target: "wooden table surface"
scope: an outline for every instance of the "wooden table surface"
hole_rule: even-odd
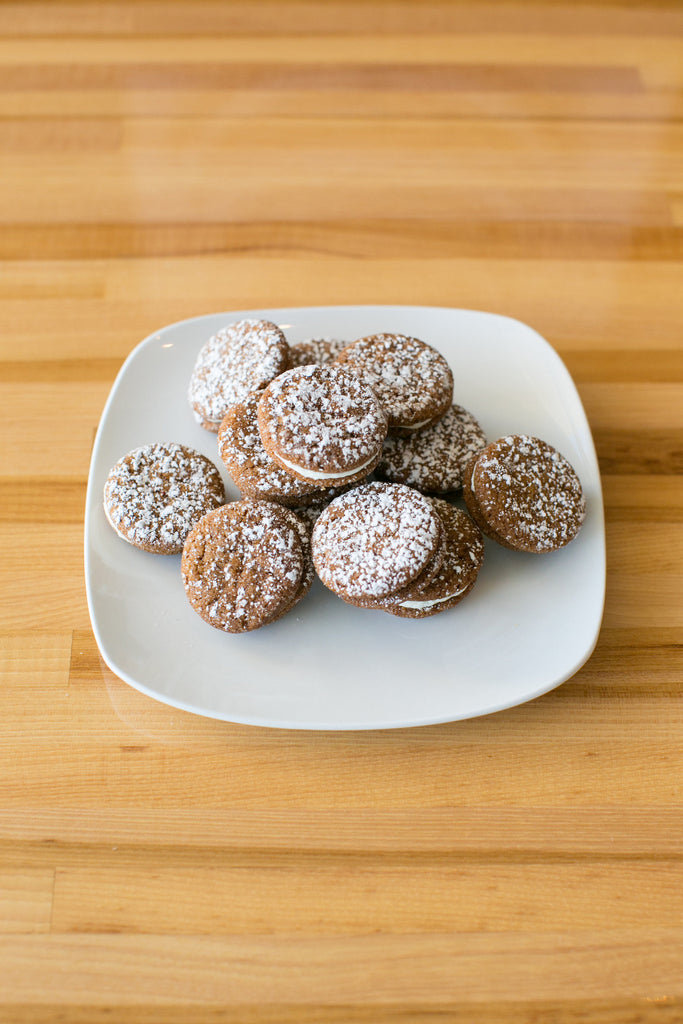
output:
[[[681,752],[681,534],[683,250],[683,11],[673,2],[455,2],[304,0],[81,3],[4,2],[0,8],[0,280],[1,356],[0,1021],[23,1024],[124,1021],[130,1024],[423,1021],[634,1024],[683,1021],[683,834]],[[404,303],[490,310],[525,321],[552,342],[576,381],[595,436],[606,499],[608,582],[603,628],[595,654],[569,682],[531,703],[484,718],[411,730],[345,733],[268,730],[207,720],[154,702],[117,679],[102,663],[91,632],[83,581],[83,511],[91,445],[104,402],[123,359],[150,331],[178,319],[223,310],[277,306]]]

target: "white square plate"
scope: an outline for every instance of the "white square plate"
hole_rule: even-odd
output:
[[[523,703],[559,685],[579,669],[593,651],[601,623],[605,585],[605,542],[600,477],[589,425],[573,382],[557,354],[534,330],[517,321],[489,313],[443,308],[399,306],[344,306],[237,311],[203,316],[168,326],[136,346],[120,371],[103,412],[92,455],[86,506],[85,555],[87,595],[94,633],[105,663],[122,679],[155,699],[208,717],[270,727],[335,730],[397,728],[475,717]],[[490,441],[508,433],[529,433],[554,444],[572,463],[580,476],[587,498],[587,519],[577,539],[561,551],[541,556],[508,551],[487,540],[484,565],[473,592],[456,609],[421,621],[347,606],[318,582],[294,611],[276,623],[245,635],[227,635],[205,624],[188,605],[180,578],[180,556],[153,556],[122,542],[107,523],[102,508],[102,489],[110,467],[131,448],[158,441],[178,441],[202,451],[220,466],[215,436],[197,425],[187,402],[188,383],[199,348],[220,326],[247,317],[267,318],[281,325],[289,341],[328,335],[349,341],[379,331],[410,334],[433,344],[449,360],[455,379],[454,400],[477,416]],[[240,495],[224,474],[229,499]]]

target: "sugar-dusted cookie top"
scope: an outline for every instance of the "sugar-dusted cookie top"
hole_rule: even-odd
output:
[[[218,434],[218,451],[233,480],[243,496],[275,501],[293,506],[313,500],[320,494],[319,481],[305,480],[295,477],[269,455],[263,445],[258,427],[257,410],[261,392],[252,392],[242,401],[231,407],[222,422]],[[332,490],[330,497],[335,497],[338,491]]]
[[[440,494],[461,490],[465,468],[470,461],[486,444],[486,437],[480,425],[472,414],[458,405],[452,405],[437,423],[405,436],[387,438],[384,445],[382,456],[375,472],[378,477],[395,482],[401,482],[427,493]]]
[[[445,556],[445,531],[439,516],[439,527],[441,535],[434,553],[414,580],[388,595],[380,598],[356,598],[349,602],[363,608],[387,610],[387,606],[411,601],[419,597],[423,590],[434,578],[440,570]]]
[[[438,515],[429,499],[412,489],[399,484],[372,482],[358,486],[330,503],[317,520],[312,533],[312,548],[315,567],[323,583],[344,599],[353,603],[381,598],[399,590],[415,580],[435,554],[443,539],[443,527]]]
[[[189,400],[195,416],[203,427],[216,432],[229,407],[242,400],[251,392],[261,389],[288,366],[289,350],[284,334],[276,324],[264,320],[248,319],[228,325],[217,332],[200,350],[190,379]]]
[[[254,501],[240,501],[227,504],[203,517],[188,536],[183,551],[181,569],[184,587],[191,605],[204,620],[216,628],[233,633],[250,631],[274,620],[290,607],[299,592],[305,569],[305,562],[300,531],[288,510],[274,503]]]
[[[480,531],[467,514],[441,499],[432,500],[445,528],[444,556],[438,572],[426,584],[414,587],[410,594],[386,599],[384,609],[399,617],[424,618],[449,609],[460,603],[472,589],[482,566],[484,555],[484,545]]]
[[[447,411],[453,399],[453,376],[447,361],[436,349],[421,340],[401,334],[380,333],[362,338],[346,346],[337,358],[336,363],[352,370],[375,390],[388,415],[390,433],[412,432],[435,422]]]
[[[464,477],[463,494],[473,518],[483,531],[503,545],[518,550],[537,553],[553,551],[569,543],[577,534],[584,520],[586,508],[585,499],[578,476],[568,460],[558,451],[543,440],[525,435],[509,435],[489,444],[470,464]]]
[[[311,526],[304,516],[292,509],[283,508],[286,520],[297,532],[301,544],[303,559],[303,568],[302,575],[298,590],[289,605],[285,607],[278,617],[288,614],[303,598],[309,591],[315,579],[315,570],[312,558],[311,547]]]
[[[104,486],[104,511],[109,522],[118,535],[135,546],[152,553],[167,554],[179,553],[190,530],[205,513],[221,505],[225,500],[223,481],[217,468],[208,458],[191,448],[177,443],[155,443],[136,448],[121,458],[111,469]]]
[[[306,365],[286,371],[268,385],[261,395],[258,406],[258,425],[263,444],[270,456],[292,474],[321,487],[340,485],[361,479],[371,471],[379,458],[387,428],[386,415],[373,390],[348,369],[333,366]]]
[[[310,364],[323,365],[331,363],[338,355],[346,343],[333,338],[311,338],[302,341],[289,343],[289,368]]]

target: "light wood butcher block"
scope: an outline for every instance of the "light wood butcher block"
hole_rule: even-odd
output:
[[[0,1021],[12,1024],[320,1024],[455,1021],[461,1024],[674,1024],[683,1020],[682,605],[683,323],[683,11],[668,0],[510,0],[233,0],[29,2],[0,6],[0,420],[1,607],[0,653]],[[90,452],[104,402],[124,359],[140,340],[165,324],[217,310],[362,303],[461,307],[502,313],[531,325],[556,348],[576,381],[596,442],[605,496],[608,570],[605,615],[596,652],[574,677],[542,698],[490,716],[415,729],[351,732],[267,730],[194,716],[144,697],[105,668],[92,635],[83,578],[83,516]]]

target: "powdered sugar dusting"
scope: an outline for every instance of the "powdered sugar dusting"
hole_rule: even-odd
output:
[[[259,403],[259,427],[265,443],[269,440],[277,455],[303,470],[331,473],[352,470],[378,455],[387,430],[387,418],[373,391],[353,373],[341,368],[307,365],[289,370],[274,380],[263,393]]]
[[[182,566],[183,581],[191,605],[212,625],[230,632],[242,632],[256,628],[270,621],[292,602],[300,586],[304,570],[303,550],[298,528],[286,518],[287,511],[271,502],[233,502],[203,518],[189,536],[183,553]]]
[[[385,479],[406,484],[428,493],[443,493],[459,490],[462,486],[463,473],[468,463],[486,444],[486,437],[480,425],[472,414],[458,405],[452,405],[441,420],[432,426],[405,437],[390,437],[386,439],[381,459],[376,470],[377,475]]]
[[[405,335],[381,333],[362,338],[343,349],[337,360],[338,364],[348,366],[374,388],[389,417],[390,425],[398,427],[432,419],[451,404],[453,392],[453,376],[447,361],[436,349],[422,341]]]
[[[386,599],[382,605],[382,609],[400,617],[417,619],[439,614],[457,605],[472,589],[482,565],[484,556],[484,546],[481,533],[468,515],[445,501],[435,498],[433,502],[445,529],[444,555],[441,567],[433,579],[420,586],[418,581],[411,591],[408,601],[399,595]]]
[[[295,343],[289,343],[289,368],[311,364],[322,365],[331,363],[341,351],[346,343],[333,338],[311,338]]]
[[[516,546],[525,550],[550,551],[567,544],[577,533],[585,517],[586,505],[580,482],[572,466],[560,452],[542,440],[525,435],[509,435],[488,446],[474,464],[473,479],[480,508],[493,529]]]
[[[402,485],[376,482],[362,485],[332,502],[319,517],[313,530],[312,547],[316,569],[323,583],[338,594],[354,599],[381,598],[409,584],[420,572],[433,555],[442,533],[442,527],[429,500],[417,492]]]
[[[315,571],[312,558],[311,545],[311,527],[307,518],[296,511],[288,509],[282,509],[288,522],[297,533],[301,544],[303,559],[303,571],[299,591],[296,598],[296,604],[308,592],[315,578]]]
[[[225,499],[223,484],[218,470],[206,457],[192,449],[176,443],[159,443],[136,448],[117,462],[110,472],[104,487],[104,506],[107,519],[122,538],[143,549],[165,553],[180,553],[188,533],[204,514],[222,504]]]
[[[262,388],[286,368],[288,361],[288,347],[282,331],[274,324],[265,320],[247,319],[231,324],[220,330],[200,350],[189,384],[189,400],[198,421],[209,428],[216,430],[230,406],[242,400],[251,392]]]
[[[465,512],[437,499],[434,505],[444,525],[446,538],[444,559],[441,568],[432,581],[422,589],[421,598],[428,601],[437,598],[441,600],[449,596],[455,596],[471,585],[478,573],[484,557],[484,546],[480,531]]]
[[[264,447],[258,428],[257,408],[262,393],[252,393],[230,410],[222,422],[218,435],[219,454],[240,490],[250,496],[262,496],[295,501],[317,491],[318,485],[314,482],[307,482],[294,477],[272,459]]]

